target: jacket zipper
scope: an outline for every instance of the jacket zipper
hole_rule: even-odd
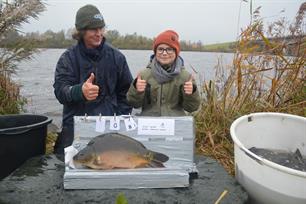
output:
[[[96,62],[93,62],[94,72],[95,76],[93,84],[97,85],[97,81],[98,71],[97,67]]]
[[[162,94],[163,84],[161,84],[160,95],[160,99],[159,104],[160,102],[159,106],[160,104],[160,117],[162,114],[161,115],[162,109]]]

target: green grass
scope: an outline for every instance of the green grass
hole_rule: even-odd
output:
[[[204,51],[211,52],[235,52],[235,50],[236,42],[223,42],[225,43],[220,43],[214,44],[204,45],[202,50]]]

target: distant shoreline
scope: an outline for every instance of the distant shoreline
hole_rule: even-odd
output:
[[[218,50],[220,51],[210,50],[212,51],[208,50],[181,50],[181,52],[205,52],[222,53],[235,53],[234,49],[233,51]],[[120,48],[116,47],[117,49],[122,50],[131,50],[148,51],[152,51],[152,49],[146,49],[130,48]],[[38,49],[67,49],[70,47],[38,47]]]

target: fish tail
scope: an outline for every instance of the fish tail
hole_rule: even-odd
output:
[[[169,160],[169,157],[167,155],[157,152],[152,151],[150,152],[153,156],[152,160],[160,162],[165,162]]]
[[[165,167],[162,162],[154,160],[151,160],[149,164],[148,163],[147,167],[155,168],[158,168]]]

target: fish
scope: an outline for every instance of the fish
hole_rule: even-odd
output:
[[[115,169],[124,169],[147,168],[161,168],[165,166],[162,164],[170,159],[167,155],[147,149],[142,143],[132,138],[122,134],[116,133],[107,133],[95,137],[88,142],[87,146],[79,151],[73,158],[73,162],[78,165],[80,165],[94,169],[104,170]]]

